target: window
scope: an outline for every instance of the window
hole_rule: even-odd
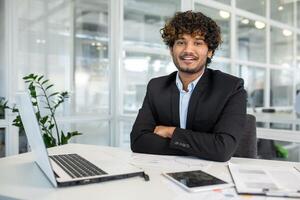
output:
[[[109,121],[101,120],[103,121],[94,121],[90,120],[86,122],[69,123],[65,123],[63,124],[63,128],[66,132],[71,130],[76,130],[84,134],[71,138],[72,142],[74,142],[84,144],[102,145],[106,145],[106,146],[110,145],[109,140],[110,142],[110,125]]]
[[[208,68],[214,69],[215,70],[219,70],[225,73],[232,74],[231,70],[231,66],[230,63],[222,62],[213,60],[215,59],[213,57],[212,61],[213,62],[209,64]]]
[[[271,49],[270,53],[271,61],[272,64],[279,64],[283,66],[284,67],[290,67],[292,66],[293,56],[293,33],[291,30],[278,28],[272,26],[271,29],[271,45],[270,49]]]
[[[294,13],[294,1],[289,1],[275,0],[271,0],[270,3],[270,7],[271,14],[270,12],[271,19],[293,26],[294,20],[293,21]]]
[[[139,108],[140,108],[144,98],[148,82],[151,78],[166,75],[176,70],[174,65],[168,48],[163,42],[160,34],[160,30],[165,24],[165,23],[175,12],[180,10],[180,0],[168,0],[164,1],[154,0],[124,0],[124,30],[123,52],[122,63],[120,71],[120,91],[121,95],[120,104],[120,114],[130,118],[130,123],[128,120],[120,121],[120,146],[129,146],[129,134],[131,130],[131,126]]]
[[[296,55],[297,68],[300,68],[300,34],[297,34],[297,45],[296,43],[297,47],[297,57]]]
[[[73,100],[72,112],[76,115],[89,114],[95,115],[96,114],[109,114],[109,103],[110,91],[109,78],[110,74],[108,53],[109,49],[108,44],[109,40],[108,36],[109,26],[108,0],[94,1],[81,1],[80,4],[76,5],[76,19],[75,23],[76,28],[75,47],[75,59],[74,80],[75,92]]]
[[[221,3],[230,5],[231,4],[231,0],[214,0]]]
[[[230,48],[231,50],[230,43],[230,33],[231,35],[230,28],[230,19],[231,13],[227,11],[214,9],[214,8],[207,7],[201,4],[196,3],[195,6],[195,11],[199,11],[216,21],[216,23],[220,26],[222,35],[221,34],[223,42],[215,54],[215,57],[230,57]]]
[[[286,69],[284,70],[272,69],[271,72],[271,96],[270,100],[271,106],[292,106],[293,98],[293,75],[292,71]]]
[[[5,95],[6,88],[5,63],[5,30],[4,32],[5,28],[4,2],[3,0],[0,0],[0,102],[4,100],[6,93]],[[5,115],[4,110],[3,111],[0,107],[0,119],[4,119]]]
[[[240,77],[244,79],[244,86],[247,92],[248,101],[247,102],[247,106],[252,108],[259,107],[264,107],[265,102],[264,98],[265,94],[266,81],[265,83],[266,77],[266,71],[264,68],[241,65],[239,66],[240,76]]]
[[[5,130],[4,128],[0,128],[0,158],[5,156]]]
[[[237,50],[238,58],[241,60],[259,62],[266,62],[266,26],[264,22],[257,21],[255,20],[251,20],[245,17],[237,17]]]
[[[300,3],[298,0],[296,3],[297,8],[296,6],[297,12],[297,18],[296,16],[297,22],[297,27],[300,28],[300,11],[299,13],[300,7]]]
[[[145,94],[148,81],[152,78],[168,74],[176,70],[170,55],[168,55],[170,51],[166,51],[164,55],[153,53],[147,53],[139,52],[127,51],[123,60],[123,65],[120,78],[122,83],[121,88],[123,100],[122,101],[123,107],[122,111],[124,114],[137,113],[138,109],[141,107]]]
[[[253,1],[243,0],[236,0],[236,6],[241,9],[263,16],[267,15],[266,14],[266,0],[257,0]]]

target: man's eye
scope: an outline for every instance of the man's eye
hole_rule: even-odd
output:
[[[185,43],[182,41],[176,41],[177,46],[178,45],[181,45]]]
[[[195,44],[196,46],[200,46],[204,44],[204,42],[200,41],[199,42],[195,42]]]

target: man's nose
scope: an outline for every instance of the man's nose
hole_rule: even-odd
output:
[[[184,52],[193,52],[194,47],[193,44],[194,43],[189,42],[185,45]]]

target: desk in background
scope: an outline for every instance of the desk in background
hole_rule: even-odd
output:
[[[227,163],[216,162],[187,157],[171,156],[162,156],[139,154],[132,153],[118,148],[76,144],[71,144],[49,149],[50,154],[57,153],[82,152],[88,152],[97,156],[97,152],[102,151],[113,156],[117,160],[121,160],[129,162],[134,165],[142,168],[150,177],[150,181],[146,182],[143,178],[137,177],[128,179],[64,188],[54,188],[43,174],[34,161],[31,153],[27,153],[0,159],[0,199],[64,199],[62,200],[71,199],[96,199],[115,200],[119,199],[130,200],[187,200],[206,199],[204,200],[233,199],[270,199],[263,196],[238,196],[233,188],[220,191],[214,191],[195,193],[189,193],[168,180],[160,174],[163,172],[181,170],[201,169],[227,181],[232,182],[232,180],[227,167]],[[238,158],[232,158],[230,162],[251,165],[288,166],[296,166],[300,167],[300,163]]]

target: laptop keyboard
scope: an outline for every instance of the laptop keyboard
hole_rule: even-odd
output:
[[[107,173],[102,170],[87,160],[77,154],[64,154],[60,155],[56,155],[48,156],[57,164],[68,174],[73,178],[78,178],[92,176],[102,175]]]

